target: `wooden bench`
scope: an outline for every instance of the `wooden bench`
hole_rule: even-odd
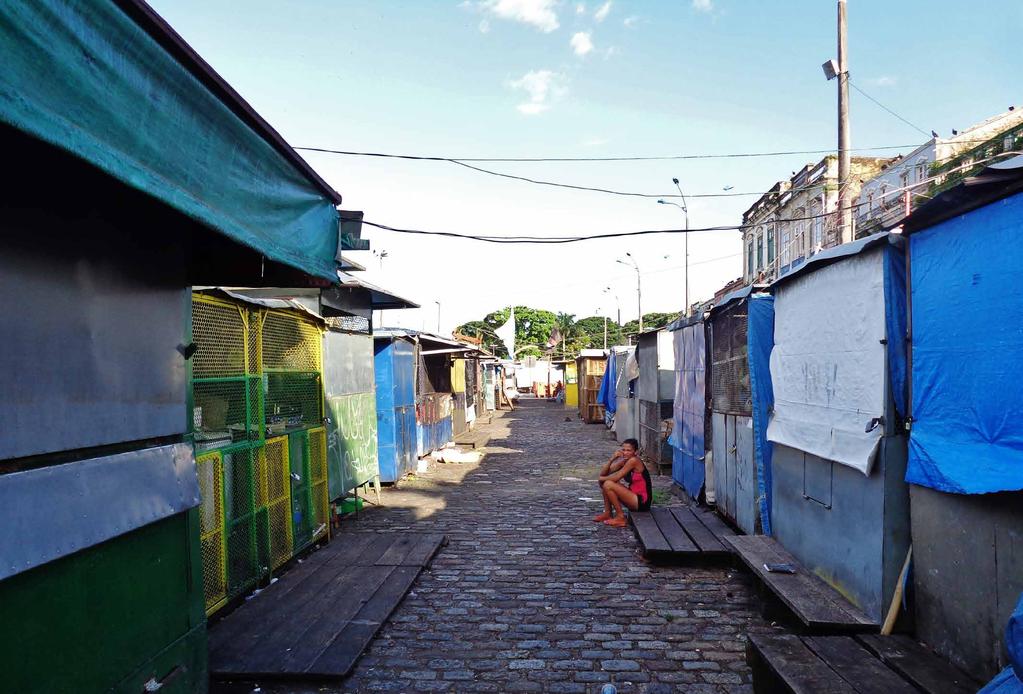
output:
[[[789,634],[752,635],[747,645],[747,661],[752,670],[754,692],[788,692],[797,694],[974,694],[982,685],[908,637],[871,635],[841,636],[797,636]]]
[[[733,554],[731,546],[722,541],[722,537],[735,535],[734,531],[712,512],[692,507],[656,507],[647,512],[630,513],[629,518],[644,554],[650,561],[688,564],[730,561]]]
[[[879,625],[822,580],[808,571],[774,539],[766,536],[737,536],[723,538],[734,548],[737,555],[759,580],[798,620],[808,633],[875,632],[879,630]],[[792,574],[766,571],[765,564],[792,564],[797,571]]]

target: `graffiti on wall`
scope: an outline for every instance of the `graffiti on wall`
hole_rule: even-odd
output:
[[[329,415],[328,436],[328,464],[330,468],[330,497],[335,499],[356,487],[374,478],[378,473],[376,396],[373,392],[333,396],[328,398]]]

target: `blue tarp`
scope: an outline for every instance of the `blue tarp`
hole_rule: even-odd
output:
[[[887,347],[886,353],[891,391],[896,409],[900,417],[906,416],[907,381],[906,327],[907,317],[905,256],[900,247],[890,246],[886,248],[884,275],[885,314]]]
[[[1023,194],[1016,194],[910,235],[912,295],[912,350],[913,418],[906,481],[945,492],[971,494],[1023,490],[1023,389],[1018,388],[1019,372],[1023,359],[1023,292],[1019,292],[1019,275],[1023,262],[1023,241],[1020,236],[1020,221],[1023,217]]]
[[[617,362],[617,356],[612,350],[608,357],[605,371],[601,383],[597,400],[605,409],[605,413],[613,416],[617,409],[617,394],[616,390]]]
[[[111,0],[35,0],[0,3],[0,121],[74,154],[130,186],[144,192],[269,258],[336,282],[338,215],[331,197],[238,116]],[[54,190],[68,183],[58,180]]]
[[[757,497],[763,533],[771,536],[770,514],[772,481],[771,477],[772,445],[767,439],[767,429],[773,401],[773,390],[770,369],[770,356],[774,340],[774,297],[766,294],[752,294],[748,303],[748,326],[747,339],[752,405],[752,414],[757,482]]]
[[[1010,666],[1006,668],[978,693],[981,694],[1023,694],[1023,594],[1009,620],[1005,636],[1006,648],[1009,656]]]
[[[692,500],[698,498],[705,482],[705,454],[706,332],[703,322],[698,322],[675,331],[673,335],[675,362],[675,383],[674,420],[672,432],[669,442],[673,448],[672,474],[674,481],[684,488]]]

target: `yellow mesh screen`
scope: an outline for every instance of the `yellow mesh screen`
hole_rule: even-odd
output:
[[[222,475],[222,459],[220,453],[215,452],[197,456],[196,461],[201,496],[200,515],[200,529],[205,605],[207,615],[211,614],[227,597],[227,582],[225,558]]]
[[[262,327],[262,364],[264,369],[296,371],[321,371],[322,338],[319,328],[297,316],[279,312],[269,311]]]
[[[326,433],[323,427],[309,429],[308,435],[309,439],[310,487],[313,509],[313,523],[314,537],[318,537],[328,532],[329,496],[327,481],[327,453]]]
[[[284,436],[268,440],[261,451],[262,469],[265,475],[262,482],[265,496],[269,526],[269,552],[271,567],[275,569],[290,558],[293,546],[292,525],[290,515],[291,501],[290,497],[289,458],[288,438]]]
[[[247,311],[248,343],[247,350],[247,370],[249,374],[259,374],[261,370],[262,353],[261,343],[263,316],[258,310]]]
[[[246,330],[242,315],[238,308],[232,304],[201,295],[193,295],[192,316],[193,342],[197,345],[197,349],[192,359],[194,378],[206,378],[244,375],[246,367]]]

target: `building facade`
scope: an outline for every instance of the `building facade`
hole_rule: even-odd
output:
[[[867,235],[896,225],[914,209],[928,200],[936,193],[952,186],[991,162],[991,157],[1023,148],[1023,110],[1009,109],[948,138],[933,137],[908,154],[895,160],[875,177],[863,184],[856,204],[854,216],[857,237]]]
[[[806,259],[821,250],[841,243],[838,221],[838,157],[831,154],[815,164],[807,164],[789,179],[777,183],[743,214],[743,280],[745,284],[769,282],[801,264]],[[891,160],[883,158],[852,157],[850,171],[853,200],[864,183],[876,176]]]

